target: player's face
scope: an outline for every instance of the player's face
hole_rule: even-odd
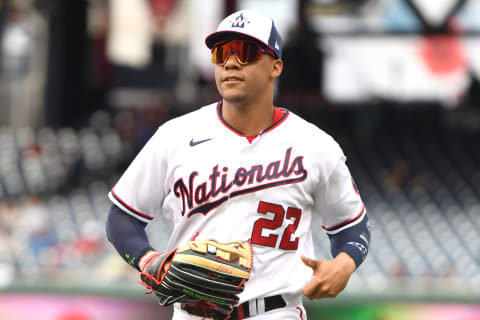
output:
[[[273,94],[273,85],[275,78],[279,76],[283,65],[281,60],[274,58],[264,52],[259,52],[252,54],[250,52],[238,53],[232,51],[218,54],[212,57],[213,63],[217,59],[215,67],[215,74],[216,84],[220,94],[225,101],[235,103],[249,103],[255,101],[261,94]]]

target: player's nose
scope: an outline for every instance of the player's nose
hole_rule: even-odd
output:
[[[234,52],[230,53],[225,62],[224,67],[224,68],[229,69],[236,68],[240,68],[241,66],[239,62],[238,58]]]

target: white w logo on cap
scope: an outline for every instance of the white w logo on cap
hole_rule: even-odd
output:
[[[232,23],[232,27],[235,27],[244,28],[245,22],[247,22],[247,19],[243,17],[243,13],[242,13],[237,17],[236,18],[235,22]]]

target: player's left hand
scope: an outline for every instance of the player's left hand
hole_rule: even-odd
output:
[[[307,298],[311,300],[325,298],[332,298],[337,296],[346,286],[351,275],[355,270],[356,266],[354,260],[347,254],[342,252],[331,260],[316,260],[308,258],[302,255],[302,262],[313,270],[313,277],[311,281],[303,287],[302,292]]]

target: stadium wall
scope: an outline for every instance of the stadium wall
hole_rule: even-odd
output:
[[[77,287],[48,284],[35,286],[18,283],[0,291],[0,319],[28,320],[32,319],[43,320],[133,320],[154,320],[171,319],[171,309],[159,306],[153,297],[142,293],[143,287],[120,286],[105,288]],[[322,300],[313,302],[305,301],[308,319],[319,320],[467,320],[480,320],[480,297],[459,297],[437,294],[417,296],[394,294],[342,294],[335,299]]]

